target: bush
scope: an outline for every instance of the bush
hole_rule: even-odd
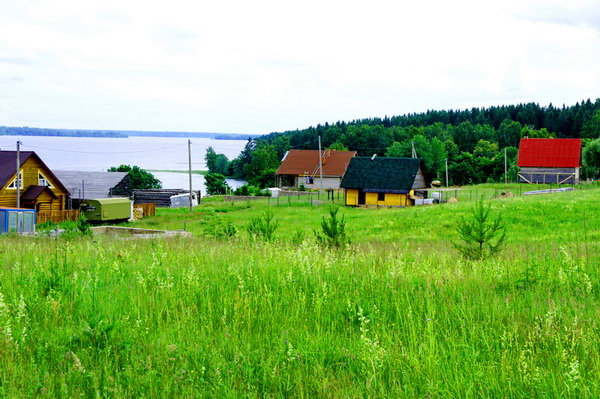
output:
[[[222,236],[228,239],[230,239],[236,236],[237,232],[237,228],[231,223],[229,223],[223,227],[222,232]]]
[[[66,238],[74,238],[88,236],[92,235],[90,224],[84,214],[80,214],[80,218],[76,221],[66,221],[60,224],[60,227],[65,231],[60,235]]]
[[[345,219],[343,216],[339,220],[337,216],[340,208],[334,207],[329,208],[329,218],[322,217],[321,227],[322,233],[315,232],[315,236],[320,243],[330,247],[334,247],[337,248],[342,247],[349,243],[349,240],[345,232],[345,228],[346,224]]]
[[[272,168],[268,169],[262,171],[258,176],[251,180],[252,183],[262,188],[273,187],[277,185],[276,169]]]
[[[89,222],[87,218],[84,214],[80,214],[80,216],[77,222],[76,226],[79,233],[83,236],[88,236],[92,234],[91,227]]]
[[[275,221],[273,213],[271,211],[267,211],[262,214],[258,216],[252,218],[247,226],[247,231],[251,239],[254,240],[272,241],[274,237],[274,233],[278,226],[278,222]]]
[[[255,186],[249,185],[244,185],[239,187],[234,191],[234,195],[239,196],[271,196],[271,192],[267,189],[263,190]]]
[[[298,191],[307,191],[307,189],[305,185],[303,184],[305,183],[301,183],[298,188]]]
[[[223,224],[225,223],[210,223],[205,227],[204,232],[205,235],[210,236],[217,239],[222,239],[227,240],[234,239],[238,231],[236,227],[231,223]]]
[[[205,175],[205,185],[208,195],[226,194],[227,191],[231,189],[229,187],[226,183],[226,177],[219,173],[209,173]]]
[[[153,174],[137,166],[121,165],[118,167],[112,167],[107,170],[110,172],[127,172],[127,174],[123,180],[112,190],[112,195],[124,195],[131,196],[134,189],[158,189],[162,188],[162,184],[160,180],[156,178]]]
[[[462,218],[459,222],[457,229],[461,243],[454,243],[455,248],[467,259],[475,259],[479,260],[487,258],[493,255],[499,251],[504,241],[506,234],[506,229],[500,214],[495,218],[491,218],[490,211],[491,205],[485,206],[483,200],[483,195],[471,211],[471,215],[469,219]]]

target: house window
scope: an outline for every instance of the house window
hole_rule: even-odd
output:
[[[382,192],[378,193],[378,201],[382,202],[385,201],[385,193],[380,193]]]
[[[7,189],[16,189],[17,187],[17,178],[15,177],[7,187]],[[23,180],[22,171],[20,171],[19,174],[19,188],[22,189],[23,187]]]
[[[50,188],[53,188],[49,181],[42,173],[38,171],[38,185],[41,186],[46,186]]]
[[[306,184],[314,184],[314,178],[309,176],[306,176],[306,180],[305,178]]]

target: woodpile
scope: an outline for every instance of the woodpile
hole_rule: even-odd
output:
[[[138,204],[153,203],[158,207],[170,207],[170,196],[186,193],[190,192],[182,189],[150,189],[148,190],[133,190],[133,196],[134,204]],[[199,199],[199,192],[198,197]]]

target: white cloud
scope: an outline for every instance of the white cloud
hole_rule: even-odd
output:
[[[528,101],[561,104],[596,96],[599,91],[600,37],[595,23],[599,14],[592,1],[507,1],[494,3],[477,1],[319,1],[285,2],[272,0],[204,2],[78,1],[46,0],[14,5],[0,5],[4,23],[0,25],[0,124],[60,127],[243,132],[258,133],[299,128],[320,122],[423,111],[427,109],[458,108]]]

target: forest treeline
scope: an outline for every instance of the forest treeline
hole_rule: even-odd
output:
[[[508,179],[515,182],[517,175],[516,163],[519,141],[522,137],[539,138],[582,138],[584,146],[584,160],[583,177],[597,177],[600,146],[600,98],[594,101],[588,100],[569,106],[556,107],[552,105],[544,106],[534,103],[476,108],[464,110],[430,111],[391,117],[362,119],[346,122],[326,123],[304,129],[270,134],[249,140],[241,154],[231,161],[211,149],[207,155],[207,163],[210,172],[248,180],[251,184],[264,187],[274,184],[274,173],[286,151],[293,149],[317,149],[320,135],[323,148],[357,151],[360,156],[390,156],[411,157],[413,149],[424,162],[425,172],[430,179],[444,178],[447,159],[450,184],[472,184],[504,181],[504,158],[506,153],[508,164]]]

